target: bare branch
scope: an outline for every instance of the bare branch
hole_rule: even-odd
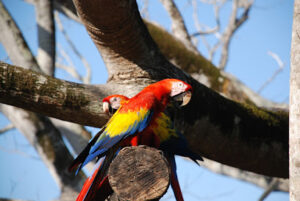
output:
[[[283,191],[288,192],[289,190],[289,180],[287,179],[282,179],[273,177],[269,177],[251,172],[241,170],[236,168],[221,164],[217,162],[207,159],[205,159],[205,162],[201,164],[204,167],[213,172],[227,176],[247,182],[254,184],[262,188],[267,189],[269,188],[272,182],[272,181],[276,179],[277,183],[277,184],[273,189],[273,190],[278,191]]]
[[[55,67],[55,29],[53,13],[53,1],[51,0],[38,0],[40,1],[35,1],[36,15],[37,24],[38,28],[38,39],[39,45],[37,58],[39,65],[43,72],[47,74],[52,76],[54,75]]]
[[[62,69],[64,70],[68,73],[74,78],[82,82],[84,81],[83,77],[82,77],[76,69],[76,68],[68,54],[66,53],[62,47],[63,46],[58,45],[60,54],[61,55],[63,59],[61,59],[59,58],[57,63],[56,64],[57,67]],[[68,64],[69,65],[65,65],[59,60],[65,60]]]
[[[262,85],[257,91],[258,94],[262,94],[260,93],[274,80],[277,76],[278,75],[282,72],[284,68],[284,64],[280,58],[277,54],[270,51],[268,51],[268,53],[277,63],[279,67],[268,80],[264,83]]]
[[[68,73],[74,78],[80,81],[82,81],[82,77],[81,76],[76,70],[73,66],[64,65],[64,64],[57,62],[56,65],[56,67],[61,69],[67,72]]]
[[[59,12],[55,12],[55,19],[59,29],[61,31],[72,50],[75,54],[81,61],[86,69],[86,76],[81,78],[80,80],[81,80],[86,84],[90,83],[91,79],[91,68],[88,62],[81,54],[77,49],[72,41],[69,37],[67,33],[64,29],[58,13]],[[70,59],[69,60],[70,62]]]
[[[197,0],[192,0],[193,14],[194,21],[197,32],[191,35],[191,37],[195,37],[201,35],[206,35],[216,33],[219,31],[220,27],[220,22],[219,11],[225,2],[225,0],[222,0],[221,2],[215,1],[211,2],[207,2],[205,3],[209,3],[213,5],[215,18],[216,24],[216,26],[212,28],[208,27],[207,26],[205,30],[202,30],[202,26],[206,26],[201,24],[199,21],[198,13],[198,9]]]
[[[41,160],[40,158],[29,154],[18,150],[16,149],[9,150],[4,147],[0,146],[0,150],[11,154],[15,154],[28,158],[35,160],[41,161]]]
[[[221,57],[218,68],[224,71],[228,60],[228,56],[229,46],[232,39],[232,37],[235,32],[248,18],[248,14],[252,5],[254,1],[252,0],[246,0],[249,2],[246,4],[239,4],[239,0],[233,0],[232,3],[232,12],[226,29],[222,35],[221,40],[222,42]],[[244,10],[241,16],[242,17],[237,18],[238,8],[243,8]]]
[[[29,142],[36,150],[43,161],[49,170],[51,175],[61,190],[65,185],[76,191],[80,190],[81,181],[84,177],[80,172],[80,176],[75,178],[70,174],[66,171],[66,167],[71,163],[73,159],[64,145],[59,133],[47,119],[47,118],[39,116],[29,112],[6,105],[1,104],[0,107],[1,110],[5,115],[16,127],[20,132],[22,132]],[[19,123],[22,121],[24,123]]]
[[[172,23],[171,27],[172,29],[172,31],[175,37],[179,40],[190,50],[197,53],[198,52],[196,47],[194,46],[188,33],[188,31],[185,25],[184,20],[174,1],[172,0],[160,0],[163,5],[167,11],[171,19]]]
[[[143,1],[143,6],[140,12],[141,12],[141,16],[142,15],[144,19],[148,19],[149,21],[149,17],[150,18],[148,9],[149,5],[149,0],[143,0],[142,3]]]
[[[252,102],[260,107],[275,108],[281,108],[285,109],[288,108],[287,104],[279,104],[266,99],[260,96],[245,85],[235,77],[226,73],[226,77],[224,72],[220,73],[218,69],[210,62],[200,55],[192,55],[175,40],[170,34],[159,27],[147,22],[146,24],[149,31],[151,35],[165,56],[170,60],[175,61],[176,64],[180,66],[180,68],[191,74],[202,72],[200,73],[210,82],[208,86],[232,99],[236,100],[240,102]],[[59,1],[55,1],[56,10],[61,11],[60,7],[67,11],[65,14],[72,19],[74,15],[78,18],[75,11],[74,6],[71,0]],[[217,0],[220,4],[226,0]],[[185,58],[193,58],[188,62],[184,62],[188,59]],[[70,16],[66,13],[72,13],[72,16]],[[216,0],[211,0],[211,4]],[[80,19],[75,21],[81,22]]]
[[[269,186],[264,192],[261,196],[258,201],[263,201],[271,192],[275,190],[279,182],[277,178],[273,178],[269,185]]]
[[[0,134],[2,134],[10,130],[15,128],[13,124],[9,124],[3,128],[0,129]]]
[[[248,105],[242,105],[226,99],[198,83],[189,77],[187,82],[191,83],[194,89],[193,98],[189,106],[179,113],[176,119],[175,125],[182,128],[189,142],[192,149],[197,153],[223,163],[240,168],[271,176],[286,177],[288,165],[287,164],[288,146],[287,142],[288,120],[288,116],[280,113],[274,113],[267,111]],[[96,88],[90,85],[81,85],[56,79],[12,66],[8,66],[8,64],[2,64],[0,70],[0,79],[4,84],[0,85],[0,102],[11,104],[58,118],[87,125],[98,126],[103,125],[106,121],[107,116],[102,113],[101,103],[98,99],[105,97],[109,93],[119,93],[121,89],[125,93],[131,92],[135,93],[141,89],[135,84],[131,84],[121,85],[111,84],[99,87],[98,94]],[[223,146],[216,147],[214,144],[220,142]],[[118,90],[113,90],[112,86],[118,88]],[[256,150],[252,150],[255,143]],[[244,157],[238,157],[241,153]],[[206,137],[209,133],[209,139]],[[228,152],[223,150],[231,150]]]
[[[25,68],[30,68],[38,72],[42,72],[41,71],[35,59],[31,53],[29,48],[22,34],[1,1],[0,2],[0,30],[1,28],[0,35],[0,41],[5,48],[8,55],[11,61],[17,65],[23,66]]]
[[[29,141],[36,149],[45,164],[49,169],[51,174],[64,194],[65,191],[71,192],[78,191],[80,183],[84,177],[81,172],[80,177],[74,178],[64,170],[73,159],[69,153],[63,142],[61,135],[53,125],[47,118],[22,110],[1,104],[0,106],[2,111],[8,118],[26,137]],[[25,67],[32,69],[38,72],[41,72],[41,70],[14,21],[4,7],[0,0],[0,26],[6,31],[1,31],[4,37],[0,37],[2,39],[1,41],[5,48],[11,61],[16,64],[20,64]]]

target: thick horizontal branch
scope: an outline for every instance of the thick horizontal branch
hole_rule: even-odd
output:
[[[191,147],[195,152],[213,160],[232,166],[243,169],[270,176],[284,177],[288,177],[288,117],[286,114],[274,113],[244,104],[244,105],[228,100],[190,78],[187,81],[191,83],[194,89],[193,97],[190,104],[181,111],[177,116],[175,124],[186,135]],[[100,99],[109,94],[123,91],[127,91],[125,95],[132,96],[128,92],[134,93],[140,88],[136,85],[123,85],[116,86],[108,85],[96,87],[89,85],[85,85],[68,82],[42,75],[20,68],[1,63],[0,68],[0,102],[9,104],[57,118],[86,125],[101,127],[107,119],[103,113]]]
[[[88,2],[81,0],[74,0],[78,13],[97,47],[101,53],[110,74],[111,81],[119,82],[131,80],[133,82],[138,79],[151,80],[157,80],[169,77],[179,78],[188,82],[193,85],[194,91],[192,101],[178,117],[179,121],[176,123],[182,130],[188,139],[193,150],[200,154],[201,153],[206,157],[228,165],[270,176],[284,177],[288,177],[288,114],[278,114],[263,110],[254,106],[236,103],[227,99],[204,86],[176,67],[167,61],[155,44],[142,20],[135,1],[100,0],[92,0]],[[218,80],[218,82],[225,82],[225,80]]]
[[[43,114],[49,116],[85,125],[88,125],[98,127],[104,124],[107,119],[106,115],[102,111],[102,99],[104,95],[99,89],[102,88],[102,92],[109,89],[103,86],[95,87],[87,85],[82,85],[57,79],[28,70],[27,70],[0,62],[1,67],[0,70],[0,101],[3,103],[23,108],[24,109]]]
[[[236,78],[231,75],[220,73],[220,70],[215,67],[212,63],[201,55],[190,51],[185,48],[184,44],[177,40],[170,34],[161,27],[157,26],[150,22],[146,22],[146,25],[151,36],[154,40],[157,45],[166,58],[172,61],[182,69],[197,78],[197,80],[203,83],[217,91],[234,100],[247,103],[251,102],[257,105],[262,107],[275,108],[279,107],[282,108],[287,108],[287,104],[279,104],[263,98],[246,86],[240,81]],[[55,9],[61,12],[71,19],[73,19],[78,22],[82,22],[77,15],[76,10],[74,7],[72,0],[66,0],[62,1],[56,0],[54,2]],[[32,0],[25,0],[31,3]]]

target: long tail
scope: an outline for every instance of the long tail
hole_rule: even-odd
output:
[[[173,190],[175,197],[177,201],[184,201],[180,187],[178,180],[176,171],[176,167],[175,158],[173,154],[168,154],[167,157],[167,159],[171,167],[171,186]]]
[[[78,172],[79,172],[82,167],[85,160],[89,154],[91,148],[95,143],[100,135],[102,134],[105,129],[105,127],[101,129],[90,141],[80,154],[77,156],[69,167],[68,169],[70,173],[72,171],[75,169],[77,169],[76,174],[76,176]]]
[[[97,197],[97,201],[103,201],[113,192],[109,184],[108,177],[106,174],[109,166],[116,153],[113,149],[107,153],[106,157],[104,157],[97,162],[95,170],[92,175],[92,176],[88,178],[84,184],[84,185],[76,200],[77,201],[89,201],[93,200]]]

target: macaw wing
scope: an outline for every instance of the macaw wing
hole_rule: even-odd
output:
[[[73,161],[71,165],[70,165],[68,169],[70,172],[78,168],[78,169],[76,172],[76,175],[79,171],[81,169],[77,167],[83,163],[89,154],[91,148],[96,142],[99,137],[103,132],[105,129],[106,128],[102,128],[89,142],[85,148],[81,152]]]
[[[94,144],[91,148],[88,155],[82,165],[82,167],[86,164],[92,160],[97,157],[101,157],[111,148],[118,143],[123,139],[131,135],[133,135],[144,130],[148,126],[153,114],[153,110],[145,109],[141,107],[136,111],[131,111],[123,112],[119,109],[112,117],[107,124],[105,129],[102,134]]]
[[[160,144],[159,148],[164,151],[168,153],[185,157],[188,157],[197,163],[197,160],[203,161],[202,157],[197,154],[193,152],[189,149],[188,144],[184,136],[174,128],[174,126],[173,122],[169,116],[168,113],[164,112],[158,117],[156,121],[158,126],[155,129],[156,135],[158,135],[160,139]]]
[[[172,136],[168,139],[164,141],[161,143],[159,148],[165,152],[172,154],[190,158],[192,160],[197,164],[199,165],[200,164],[196,161],[198,160],[203,161],[203,158],[197,154],[192,151],[191,151],[185,138],[181,133],[176,132],[177,134],[177,136]]]

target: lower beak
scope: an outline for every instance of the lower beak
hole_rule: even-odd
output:
[[[184,92],[174,97],[175,102],[176,101],[178,101],[182,102],[180,106],[184,106],[188,104],[191,99],[192,94],[191,91],[187,91],[185,92]]]
[[[185,106],[186,105],[190,102],[192,94],[191,91],[186,91],[184,94],[182,101],[183,99],[183,101],[181,105],[181,106]]]

